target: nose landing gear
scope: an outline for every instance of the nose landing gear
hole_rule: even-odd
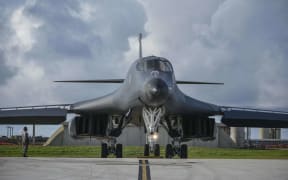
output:
[[[144,156],[149,156],[150,153],[154,153],[155,156],[160,156],[160,148],[159,144],[157,144],[158,139],[158,135],[157,131],[159,126],[159,123],[162,117],[164,116],[165,112],[165,108],[163,107],[143,107],[142,115],[143,117],[145,126],[147,131],[146,134],[146,143],[144,147]]]

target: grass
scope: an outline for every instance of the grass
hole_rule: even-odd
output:
[[[288,159],[288,150],[263,150],[241,149],[215,148],[193,147],[189,147],[189,158],[202,159]],[[29,157],[57,157],[90,158],[99,158],[101,151],[101,146],[49,146],[45,147],[41,146],[29,146],[28,153]],[[21,157],[21,146],[1,145],[0,148],[0,157]],[[124,146],[123,153],[123,157],[128,158],[132,158],[144,156],[143,155],[144,148],[140,146]],[[161,147],[161,157],[165,157],[165,152],[164,147]],[[109,157],[113,157],[112,155]]]

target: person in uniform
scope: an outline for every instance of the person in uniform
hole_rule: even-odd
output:
[[[27,131],[28,131],[27,127],[26,126],[23,128],[22,137],[22,147],[23,157],[27,157],[27,154],[29,142],[29,135]]]

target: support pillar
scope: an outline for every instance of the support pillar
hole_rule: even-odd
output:
[[[276,134],[275,137],[277,139],[281,139],[281,128],[275,128],[276,133],[275,131]]]
[[[259,139],[270,139],[269,136],[269,129],[267,128],[260,128],[259,131],[259,137],[260,135]]]
[[[271,139],[281,139],[281,128],[272,128],[268,129],[270,130],[270,135]]]
[[[246,128],[246,142],[248,146],[249,147],[250,147],[250,143],[251,133],[251,128],[247,127]]]
[[[13,137],[13,128],[14,127],[10,126],[5,127],[7,128],[7,137],[10,138],[8,137]]]
[[[32,139],[34,145],[35,143],[35,124],[33,124],[33,132]]]
[[[233,141],[237,147],[242,147],[244,146],[245,138],[245,134],[244,127],[231,127],[230,130],[230,136]]]

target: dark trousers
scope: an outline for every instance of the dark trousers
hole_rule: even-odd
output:
[[[22,147],[23,157],[27,157],[28,145],[29,144],[24,144]]]

